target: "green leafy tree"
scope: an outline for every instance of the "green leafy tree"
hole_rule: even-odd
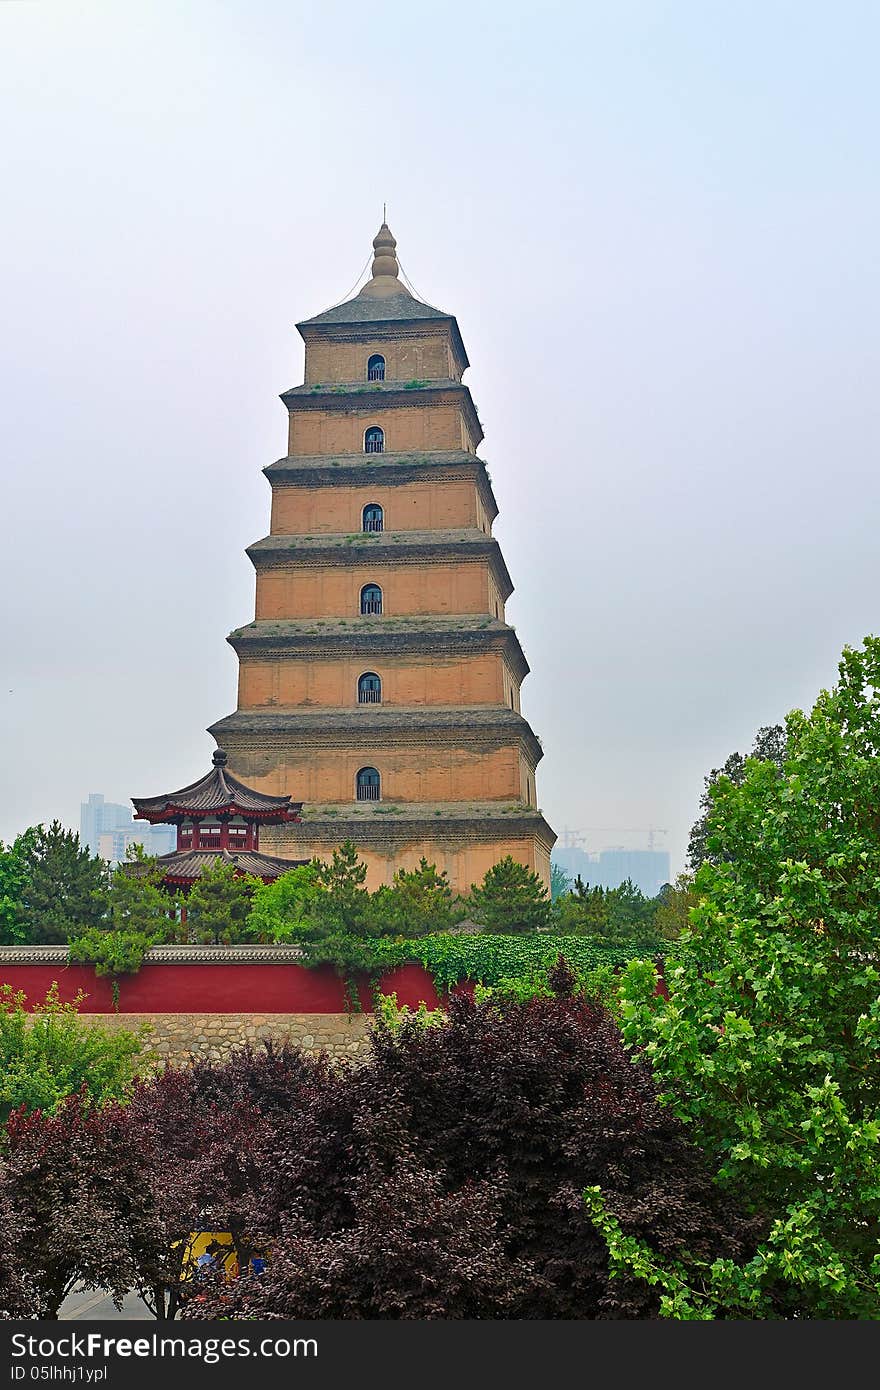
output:
[[[699,897],[694,885],[694,875],[683,873],[677,876],[674,884],[665,884],[653,901],[654,907],[652,922],[652,930],[659,937],[666,941],[676,940],[688,926],[691,912],[698,902]]]
[[[112,875],[108,897],[108,925],[115,930],[156,937],[157,941],[167,939],[173,932],[179,903],[175,895],[163,887],[163,871],[156,858],[146,855],[140,845],[130,847],[127,863],[118,865]]]
[[[81,1094],[94,1104],[126,1096],[135,1073],[141,1040],[129,1030],[110,1030],[97,1023],[83,1023],[79,1016],[82,994],[73,1003],[60,1002],[57,983],[52,985],[44,999],[28,1011],[25,993],[0,984],[0,1120],[5,1121],[11,1111],[20,1108],[53,1112],[68,1097]]]
[[[708,845],[709,823],[713,803],[712,796],[714,786],[722,777],[740,786],[745,776],[747,761],[739,752],[734,752],[727,759],[721,768],[712,769],[704,780],[704,788],[700,801],[700,813],[690,832],[688,850],[688,867],[694,873],[706,859],[713,861],[717,851],[712,851]],[[786,730],[780,725],[760,727],[749,758],[772,763],[781,775],[786,755]]]
[[[413,937],[447,930],[464,915],[464,908],[456,912],[458,905],[449,884],[448,875],[422,857],[417,870],[398,870],[391,885],[382,885],[372,896],[373,914],[383,934]]]
[[[0,944],[19,945],[28,941],[28,925],[25,917],[23,904],[29,877],[29,863],[37,833],[37,827],[31,827],[20,835],[7,847],[0,841]]]
[[[608,934],[614,938],[642,937],[650,933],[656,908],[654,900],[647,898],[631,880],[627,879],[617,887],[606,891],[606,906],[608,914]]]
[[[330,963],[350,982],[350,1003],[356,1004],[352,978],[357,971],[371,971],[375,963],[375,945],[381,934],[366,882],[367,867],[359,858],[354,844],[347,840],[333,854],[330,862],[316,861],[315,881],[319,889],[311,905],[302,938],[302,944],[307,959],[311,964]]]
[[[261,884],[259,879],[246,875],[237,874],[233,864],[218,860],[214,865],[204,870],[192,886],[186,898],[186,935],[191,940],[205,943],[226,944],[248,941],[254,933],[249,920],[254,896]]]
[[[120,975],[138,972],[148,949],[171,939],[177,932],[177,900],[161,886],[162,872],[155,859],[146,856],[140,846],[132,846],[129,852],[129,862],[118,866],[112,875],[107,900],[107,915],[102,923],[77,932],[70,940],[70,959],[94,964],[97,975],[112,977],[117,983]]]
[[[472,885],[469,906],[472,918],[489,932],[530,932],[547,928],[550,920],[550,904],[546,887],[539,876],[508,855],[490,868],[486,873],[480,886]]]
[[[318,882],[318,860],[290,870],[271,883],[259,884],[255,890],[248,921],[248,933],[256,940],[281,944],[300,941],[312,928],[312,909],[316,899],[322,890]]]
[[[107,872],[104,861],[91,856],[87,848],[80,845],[78,833],[65,830],[57,820],[47,827],[39,825],[20,838],[23,867],[18,909],[19,939],[34,944],[64,943],[75,932],[98,924],[106,912]]]
[[[571,890],[562,895],[553,905],[557,928],[562,933],[584,933],[602,936],[608,933],[608,909],[606,901],[606,891],[601,885],[589,885],[578,875]]]
[[[624,1030],[628,1042],[651,1061],[667,1100],[714,1162],[718,1183],[766,1219],[766,1235],[748,1264],[669,1265],[652,1249],[627,1247],[609,1225],[605,1230],[622,1268],[666,1284],[666,1311],[675,1316],[774,1316],[880,1318],[880,947],[880,639],[869,636],[859,650],[844,649],[836,688],[822,692],[809,715],[795,710],[786,721],[786,761],[748,759],[740,780],[719,776],[712,789],[706,839],[709,856],[696,877],[697,904],[666,968],[669,999],[654,994],[654,970],[644,963],[629,965],[622,982]]]
[[[653,934],[653,920],[656,909],[655,900],[646,898],[639,888],[628,880],[614,889],[585,884],[579,875],[572,891],[556,900],[553,913],[557,929],[562,932],[581,932],[614,939],[641,939]]]
[[[316,882],[323,892],[318,894],[313,903],[311,915],[316,931],[328,933],[342,933],[353,936],[375,935],[369,891],[366,887],[367,866],[359,859],[356,847],[347,839],[333,854],[330,862],[317,861]]]

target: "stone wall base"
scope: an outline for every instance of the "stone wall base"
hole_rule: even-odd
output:
[[[289,1039],[295,1046],[310,1054],[324,1052],[336,1057],[351,1057],[364,1050],[366,1035],[373,1015],[368,1013],[274,1014],[195,1013],[189,1014],[96,1014],[79,1014],[83,1024],[99,1023],[110,1029],[120,1028],[134,1032],[143,1038],[144,1070],[149,1070],[168,1062],[179,1064],[195,1059],[223,1061],[233,1049],[246,1043],[257,1044],[264,1038],[279,1040]]]

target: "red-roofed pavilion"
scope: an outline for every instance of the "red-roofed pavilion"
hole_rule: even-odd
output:
[[[260,826],[300,823],[302,803],[293,803],[289,795],[271,796],[246,786],[226,770],[227,755],[223,749],[217,749],[213,756],[213,767],[204,777],[180,790],[151,798],[132,798],[136,818],[154,824],[174,824],[177,828],[177,845],[174,852],[158,857],[157,864],[163,871],[163,883],[169,887],[187,889],[208,868],[219,862],[232,863],[237,873],[251,875],[269,883],[307,860],[293,860],[259,853]]]

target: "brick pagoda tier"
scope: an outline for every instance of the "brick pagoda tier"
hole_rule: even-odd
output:
[[[210,728],[239,776],[276,795],[295,787],[304,801],[303,824],[264,833],[276,852],[326,857],[348,836],[368,863],[370,886],[389,880],[398,867],[414,867],[421,856],[447,870],[454,887],[463,892],[508,853],[549,880],[549,855],[556,836],[536,807],[535,770],[542,748],[520,710],[520,684],[530,669],[503,609],[513,587],[491,525],[498,511],[486,467],[475,451],[484,437],[469,389],[460,380],[469,363],[455,317],[414,299],[399,280],[395,240],[384,223],[375,239],[372,277],[354,299],[297,325],[305,343],[305,382],[281,396],[289,412],[288,454],[264,470],[273,490],[270,534],[247,549],[256,571],[256,620],[228,637],[240,660],[238,710]]]

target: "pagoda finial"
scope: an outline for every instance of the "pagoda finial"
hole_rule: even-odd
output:
[[[404,290],[398,278],[399,267],[396,257],[396,241],[384,219],[385,207],[383,203],[383,222],[373,242],[374,256],[372,266],[371,278],[360,293],[369,297],[384,297],[401,294]]]

